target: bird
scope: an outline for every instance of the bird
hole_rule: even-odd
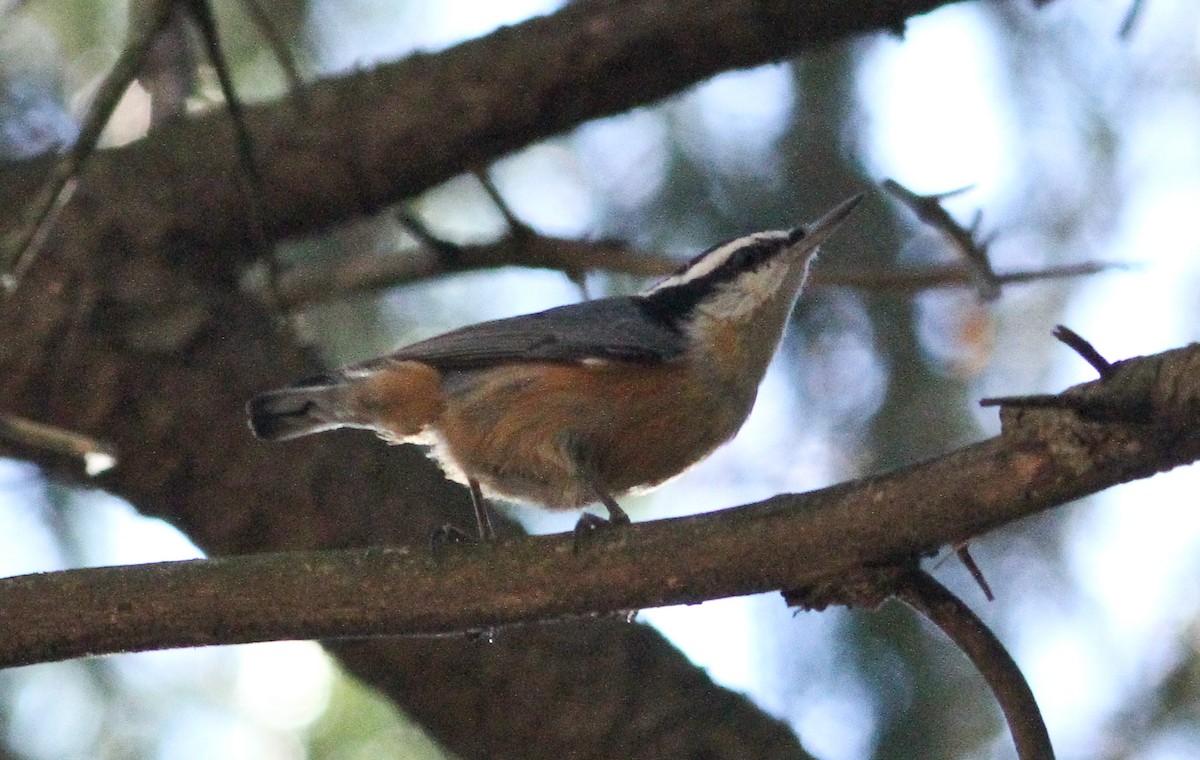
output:
[[[449,479],[470,487],[480,538],[495,537],[484,498],[528,503],[550,510],[579,510],[598,502],[608,508],[608,520],[583,511],[576,531],[631,522],[615,497],[647,491],[684,472],[733,437],[746,420],[820,245],[839,227],[863,197],[860,193],[841,202],[814,222],[787,230],[757,232],[714,245],[641,294],[595,299],[525,315],[477,323],[399,348],[389,354],[254,396],[246,405],[250,428],[260,440],[283,441],[342,427],[369,429],[389,443],[424,445]]]

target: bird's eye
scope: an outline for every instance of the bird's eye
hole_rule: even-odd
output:
[[[749,269],[757,265],[763,259],[763,251],[761,247],[757,245],[750,245],[737,250],[730,258],[730,264],[735,268],[739,270],[744,270]]]

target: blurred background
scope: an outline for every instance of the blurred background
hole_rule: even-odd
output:
[[[985,304],[971,287],[916,292],[818,287],[806,293],[749,422],[733,442],[669,486],[626,504],[635,521],[723,508],[785,491],[804,491],[927,458],[999,432],[996,413],[975,404],[983,396],[1057,391],[1094,373],[1049,335],[1058,322],[1074,328],[1111,360],[1173,348],[1200,336],[1200,5],[1188,0],[1059,0],[1038,8],[1024,2],[958,4],[910,21],[904,34],[862,37],[792,62],[724,74],[650,108],[597,121],[503,159],[494,168],[495,184],[518,217],[545,234],[612,239],[682,259],[726,237],[808,221],[840,198],[873,186],[871,197],[819,261],[819,272],[912,269],[955,260],[943,238],[877,189],[887,176],[922,194],[962,189],[945,206],[966,226],[977,216],[998,272],[1097,261],[1133,264],[1091,277],[1006,286],[1000,300]],[[933,562],[936,574],[969,602],[1005,641],[1030,680],[1062,758],[1200,758],[1200,485],[1193,467],[1110,491],[986,536],[971,546],[998,599],[989,604],[957,561]],[[349,678],[313,643],[293,642],[119,656],[0,672],[0,758],[275,758],[439,758],[441,751],[387,704]],[[658,627],[710,674],[792,725],[809,751],[821,758],[1005,758],[1014,755],[998,712],[978,675],[938,632],[895,604],[875,613],[835,611],[794,615],[775,594],[643,612],[640,621]],[[119,54],[131,8],[108,0],[0,0],[0,161],[19,160],[69,143],[99,79]],[[300,326],[333,363],[363,358],[466,323],[643,287],[631,277],[594,272],[581,284],[555,272],[510,269],[448,278],[312,304],[300,316]],[[309,78],[374,64],[417,50],[434,51],[558,7],[547,0],[278,0],[266,8]],[[70,491],[45,481],[29,465],[0,459],[0,574],[199,556],[184,536],[104,493]],[[413,199],[409,208],[437,235],[455,242],[485,242],[505,234],[504,218],[475,179],[465,176]],[[248,100],[279,97],[285,82],[239,1],[220,0],[215,7],[240,90]],[[330,261],[362,251],[412,255],[418,244],[389,215],[287,246],[287,262]],[[107,146],[138,139],[149,126],[148,96],[135,84],[104,135]],[[202,57],[189,110],[219,106],[215,76]],[[515,506],[510,513],[535,533],[570,529],[576,516],[541,517]]]

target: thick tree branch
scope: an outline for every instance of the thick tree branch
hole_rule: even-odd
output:
[[[580,550],[572,534],[515,538],[480,545],[379,549],[349,552],[270,555],[132,567],[77,570],[0,580],[0,607],[5,613],[0,639],[0,664],[11,665],[103,652],[287,638],[327,638],[351,635],[447,633],[517,623],[672,604],[827,583],[859,568],[890,564],[966,540],[999,525],[1096,491],[1200,459],[1200,345],[1114,364],[1109,378],[1067,390],[1066,397],[1099,398],[1147,411],[1137,425],[1087,421],[1066,410],[1006,412],[1003,435],[913,467],[804,494],[781,496],[755,504],[679,519],[647,522],[597,535]]]
[[[947,0],[800,2],[773,0],[590,0],[465,43],[435,55],[419,55],[391,64],[318,82],[306,92],[307,112],[298,115],[287,99],[246,109],[255,143],[254,159],[268,197],[262,199],[263,228],[270,240],[297,235],[378,210],[514,150],[592,119],[647,104],[722,71],[781,60],[811,48],[861,32],[898,28],[906,18],[946,4]],[[63,210],[59,225],[94,227],[98,237],[123,239],[135,247],[127,252],[166,250],[193,260],[204,251],[204,267],[226,274],[233,265],[231,253],[254,245],[239,185],[227,114],[218,111],[203,118],[165,125],[140,143],[94,155],[84,170],[73,203]],[[0,225],[21,208],[45,180],[50,163],[40,159],[0,175]]]

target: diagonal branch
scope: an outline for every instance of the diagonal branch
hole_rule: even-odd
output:
[[[779,496],[760,503],[679,519],[646,522],[595,536],[579,552],[571,534],[514,538],[480,545],[404,548],[252,556],[142,566],[77,570],[0,580],[0,664],[13,665],[106,652],[277,639],[406,634],[443,634],[524,622],[574,617],[829,583],[860,568],[891,564],[961,542],[1000,525],[1127,481],[1200,459],[1200,435],[1193,424],[1200,409],[1200,345],[1117,363],[1107,379],[1068,389],[1070,396],[1133,399],[1151,415],[1141,424],[1090,423],[1065,410],[1004,411],[1004,434],[917,466],[800,495]]]

